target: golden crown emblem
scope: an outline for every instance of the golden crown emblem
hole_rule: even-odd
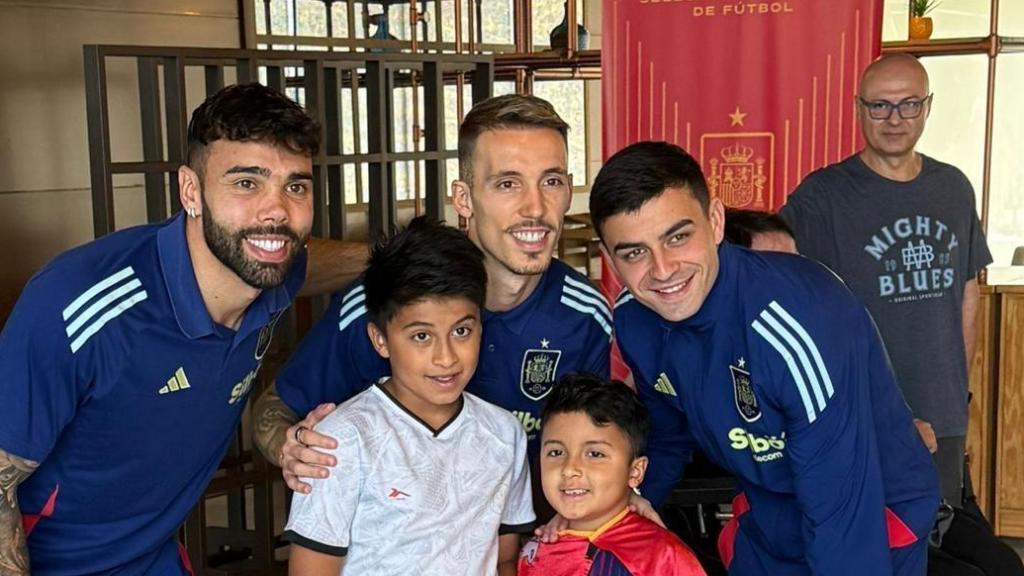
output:
[[[747,163],[754,154],[755,152],[753,148],[746,146],[737,143],[731,146],[725,148],[720,151],[720,155],[724,159],[726,163],[733,164],[738,164]]]

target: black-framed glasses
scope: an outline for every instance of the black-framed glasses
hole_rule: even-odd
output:
[[[907,98],[897,103],[884,100],[874,100],[870,101],[858,96],[859,103],[865,107],[870,118],[876,120],[889,120],[894,110],[898,110],[899,117],[903,119],[914,119],[919,117],[934,95],[930,94],[923,99],[911,98]]]

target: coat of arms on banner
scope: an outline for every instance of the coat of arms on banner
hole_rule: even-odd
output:
[[[746,422],[751,423],[756,421],[761,417],[762,413],[755,396],[750,376],[750,372],[736,366],[730,365],[730,370],[733,382],[735,403],[739,414]],[[739,364],[744,364],[742,358]]]
[[[719,134],[704,134],[701,139],[701,163],[706,172],[709,192],[712,197],[719,197],[729,207],[763,210],[775,209],[772,193],[774,138],[771,133],[723,133]]]
[[[528,349],[524,354],[521,371],[521,390],[529,398],[536,401],[546,396],[551,390],[554,384],[558,364],[561,354],[561,350],[542,349]]]
[[[712,158],[709,163],[711,168],[708,180],[708,185],[712,195],[719,196],[728,206],[746,206],[754,204],[763,204],[764,188],[767,178],[764,174],[765,159],[761,157],[754,158],[754,148],[736,144],[722,149],[719,154],[722,161],[717,158]]]

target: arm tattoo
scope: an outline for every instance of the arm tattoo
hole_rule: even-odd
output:
[[[272,384],[259,397],[253,407],[253,440],[265,458],[274,465],[280,466],[280,460],[281,450],[286,440],[285,435],[288,428],[300,419],[280,398],[276,390],[276,384]]]
[[[17,498],[17,486],[38,468],[38,463],[17,457],[0,449],[0,575],[29,575],[29,564],[25,538],[22,528],[22,521]]]

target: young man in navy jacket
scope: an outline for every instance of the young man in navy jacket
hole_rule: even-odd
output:
[[[681,149],[667,143],[635,143],[612,157],[596,178],[589,203],[593,220],[612,263],[628,289],[617,300],[614,316],[618,342],[651,415],[650,463],[642,493],[656,506],[662,502],[682,473],[692,447],[698,446],[713,460],[736,475],[741,493],[733,504],[737,519],[725,530],[720,546],[731,574],[756,575],[925,574],[927,536],[939,503],[936,471],[897,386],[875,325],[863,306],[831,272],[815,262],[793,255],[755,252],[723,243],[724,207],[719,199],[710,199],[699,164]]]

